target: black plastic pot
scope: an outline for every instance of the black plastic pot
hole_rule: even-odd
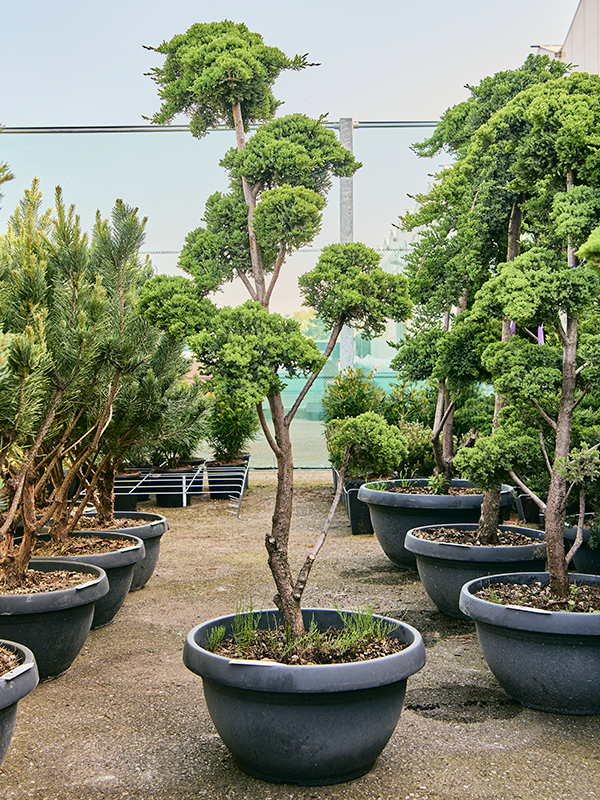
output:
[[[369,507],[374,531],[385,553],[395,566],[407,569],[417,569],[415,555],[404,547],[404,542],[407,532],[412,529],[435,524],[475,523],[479,520],[483,494],[448,495],[429,495],[402,493],[383,489],[376,483],[367,483],[359,489],[358,499],[364,501]],[[501,497],[501,507],[512,504],[512,489],[504,485]],[[465,480],[456,479],[451,482],[451,487],[466,487],[473,488],[473,484]],[[403,480],[387,481],[387,489],[400,488],[408,483]],[[427,486],[430,481],[426,478],[416,478],[407,482],[414,486]]]
[[[538,530],[517,526],[500,525],[498,529],[515,531],[531,538],[531,544],[515,546],[476,546],[448,543],[420,538],[414,534],[415,529],[407,532],[404,547],[415,555],[419,575],[427,593],[440,612],[452,617],[467,618],[459,609],[459,599],[462,586],[473,579],[503,572],[524,572],[541,571],[545,568],[546,556],[545,534]],[[458,530],[477,530],[478,524],[451,525]],[[428,529],[450,526],[421,526]]]
[[[583,529],[583,542],[573,557],[572,561],[576,571],[580,573],[600,575],[600,545],[594,548],[590,548],[590,539],[592,532],[588,529]],[[567,541],[567,545],[572,545],[576,536],[576,527],[565,526],[564,537]]]
[[[36,659],[40,681],[57,677],[67,671],[83,646],[90,630],[96,602],[106,595],[109,588],[106,574],[101,568],[88,564],[75,564],[70,560],[54,558],[48,559],[32,558],[29,569],[47,572],[62,570],[82,572],[90,576],[90,582],[63,590],[36,594],[0,595],[0,638],[16,641],[31,649]]]
[[[123,549],[112,552],[60,557],[61,559],[73,563],[94,565],[103,569],[107,576],[109,584],[109,591],[97,601],[93,616],[92,629],[103,627],[112,621],[123,604],[131,587],[135,565],[144,557],[144,544],[141,539],[128,533],[113,531],[87,531],[74,531],[73,536],[82,537],[95,537],[109,539],[125,539]]]
[[[177,468],[160,470],[154,473],[150,481],[151,491],[156,492],[156,502],[158,506],[167,508],[182,507],[188,503],[188,493],[202,493],[202,468],[198,474],[198,468],[183,467]]]
[[[350,525],[352,535],[373,535],[373,530],[369,508],[366,503],[358,499],[358,493],[361,486],[365,484],[364,479],[356,478],[345,478],[342,493],[342,500]],[[334,490],[337,489],[337,485],[339,474],[336,469],[332,467]]]
[[[506,606],[478,598],[474,593],[501,583],[528,585],[534,582],[549,583],[548,572],[503,574],[477,579],[466,584],[461,590],[460,609],[475,621],[480,646],[490,669],[507,694],[525,706],[546,712],[583,715],[600,714],[600,614],[537,610],[523,606]],[[569,577],[571,583],[600,586],[600,576],[571,573]]]
[[[421,636],[414,628],[395,620],[389,621],[397,626],[392,635],[409,644],[405,650],[380,659],[344,664],[290,666],[278,663],[229,660],[208,651],[205,647],[211,628],[222,625],[231,632],[234,615],[201,624],[188,633],[183,658],[188,669],[202,677],[206,702],[217,731],[242,770],[257,778],[274,783],[289,782],[304,785],[323,785],[347,781],[367,773],[393,733],[401,712],[408,677],[421,669],[425,662],[425,652]],[[307,628],[313,616],[319,628],[341,627],[342,621],[337,610],[305,609],[303,613]],[[277,611],[255,612],[261,628],[282,623]]]
[[[20,644],[6,640],[0,640],[0,646],[13,651],[18,655],[20,662],[19,666],[0,677],[0,766],[8,750],[15,726],[18,701],[30,693],[37,686],[39,677],[36,663],[32,651]]]
[[[139,520],[139,526],[110,530],[110,534],[118,535],[125,534],[132,535],[142,540],[144,544],[144,556],[134,564],[132,581],[129,591],[136,591],[144,587],[150,578],[157,564],[160,553],[161,537],[170,528],[166,519],[163,515],[149,512],[115,512],[115,519],[123,518]],[[91,512],[87,517],[96,513]],[[102,533],[108,533],[105,529]]]

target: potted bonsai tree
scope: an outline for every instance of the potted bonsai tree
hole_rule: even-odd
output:
[[[436,462],[436,489],[443,493],[456,472],[456,465],[467,456],[478,435],[488,433],[496,426],[503,397],[469,399],[464,406],[472,423],[465,429],[457,457],[455,439],[455,417],[460,401],[473,392],[473,386],[491,377],[482,356],[487,346],[510,335],[510,320],[471,313],[476,290],[493,274],[498,261],[512,261],[519,252],[523,203],[528,196],[523,189],[510,187],[510,167],[516,157],[508,145],[499,141],[491,151],[477,144],[478,131],[494,112],[527,86],[542,85],[565,72],[565,67],[551,62],[548,58],[531,56],[519,70],[500,73],[471,88],[472,96],[465,102],[448,110],[431,138],[414,147],[422,155],[433,156],[443,148],[456,156],[456,163],[438,176],[438,181],[427,195],[419,196],[420,210],[403,218],[403,224],[410,229],[419,227],[422,236],[410,255],[408,266],[413,296],[421,299],[420,313],[409,337],[402,343],[395,364],[407,378],[438,380],[438,395],[432,440]],[[398,491],[398,499],[374,494],[373,502],[398,503],[411,511],[415,527],[478,522],[476,544],[485,546],[498,545],[498,524],[502,506],[506,509],[512,500],[511,493],[499,483],[478,484],[480,492],[460,500],[431,497],[415,498]],[[459,571],[455,569],[451,603],[436,601],[458,615]],[[425,510],[412,512],[421,505],[436,507],[436,516],[425,517]],[[411,534],[407,558],[414,559],[412,548],[419,544]],[[414,526],[402,524],[402,537]],[[477,550],[477,560],[483,559],[485,551]],[[447,548],[448,552],[461,552],[455,548]],[[474,569],[487,568],[480,563]]]
[[[44,450],[66,410],[70,411],[83,386],[88,390],[98,368],[100,343],[105,329],[106,300],[100,284],[87,273],[87,245],[72,211],[66,211],[59,193],[56,199],[57,218],[39,214],[41,199],[36,181],[10,220],[8,233],[0,239],[0,279],[3,297],[0,382],[2,446],[0,453],[0,466],[5,510],[0,513],[0,563],[6,593],[0,598],[2,609],[0,632],[5,639],[20,641],[34,651],[41,680],[65,672],[83,645],[93,617],[95,602],[108,592],[108,582],[102,569],[81,565],[80,588],[48,584],[54,591],[36,594],[7,594],[6,589],[26,585],[29,562],[39,530],[51,518],[55,504],[36,513],[38,497],[45,494],[51,467],[64,452],[65,444],[49,453]],[[37,580],[43,584],[46,574],[71,567],[63,561],[35,561]],[[99,440],[97,429],[88,434],[93,445]],[[19,521],[23,534],[19,545],[15,543]],[[98,426],[104,427],[109,411],[108,407]],[[23,619],[31,623],[26,629],[20,625]],[[66,495],[72,477],[63,488]],[[54,626],[67,624],[66,630]]]
[[[276,586],[276,612],[264,612],[258,625],[282,624],[296,652],[313,617],[318,628],[342,625],[338,611],[301,610],[302,595],[320,543],[306,559],[297,577],[292,574],[288,553],[293,491],[293,460],[289,428],[303,399],[327,359],[344,324],[358,324],[369,336],[380,332],[386,317],[405,318],[411,312],[404,277],[385,274],[377,265],[378,255],[361,244],[333,245],[325,249],[316,268],[299,280],[306,302],[333,332],[324,355],[301,333],[298,323],[269,312],[269,303],[287,254],[315,237],[331,175],[351,175],[359,166],[323,124],[297,114],[270,121],[278,105],[271,92],[272,83],[282,69],[300,69],[308,64],[303,56],[290,59],[243,26],[227,22],[196,25],[155,49],[166,58],[164,66],[151,70],[164,102],[152,121],[165,123],[182,111],[190,116],[192,133],[201,137],[209,125],[224,122],[235,128],[237,146],[221,162],[231,173],[231,192],[209,198],[203,227],[189,235],[179,264],[194,278],[185,288],[176,280],[162,296],[171,309],[188,307],[195,294],[198,327],[188,340],[212,388],[222,395],[235,395],[255,404],[263,432],[277,459],[278,479],[272,528],[264,535],[269,564]],[[189,633],[183,657],[189,668],[202,675],[207,703],[218,731],[243,769],[266,780],[324,784],[345,780],[367,771],[391,734],[401,707],[406,676],[423,665],[419,633],[400,623],[394,634],[409,645],[400,653],[364,664],[344,664],[344,679],[337,674],[337,665],[289,666],[279,662],[266,667],[256,662],[221,657],[208,649],[220,627],[232,631],[234,616],[200,625]],[[240,307],[219,309],[207,324],[201,303],[208,293],[235,276],[242,281],[252,299]],[[355,704],[351,723],[344,714],[344,736],[332,733],[339,721],[340,689],[354,699],[382,697],[377,709]],[[285,376],[307,375],[305,387],[290,409],[285,410],[281,394]],[[296,717],[303,704],[302,747],[291,733],[290,714]],[[154,321],[161,316],[155,293],[146,306]],[[236,708],[225,711],[222,702],[231,692],[235,686]],[[244,130],[254,122],[265,122],[247,142]],[[254,627],[253,614],[241,615],[242,624]],[[275,702],[266,716],[265,690]],[[381,687],[400,689],[383,700]],[[272,429],[261,406],[268,400]],[[261,703],[261,716],[253,714],[257,697]],[[312,712],[303,702],[310,693]],[[398,655],[408,659],[401,668]]]
[[[599,713],[600,693],[581,677],[599,662],[596,614],[582,613],[595,606],[572,601],[579,594],[595,594],[584,587],[595,584],[594,576],[569,575],[564,546],[565,515],[570,493],[581,481],[581,459],[596,449],[599,443],[587,440],[584,447],[573,447],[573,422],[578,407],[596,385],[598,280],[593,261],[593,238],[583,260],[577,261],[577,246],[584,243],[598,222],[596,197],[597,175],[593,166],[596,151],[595,134],[600,116],[598,76],[577,73],[528,90],[519,95],[482,130],[482,148],[512,134],[505,120],[518,120],[521,127],[516,144],[517,157],[512,168],[514,188],[535,186],[540,208],[550,209],[535,245],[506,265],[483,287],[477,300],[480,311],[514,321],[516,336],[491,348],[485,357],[500,394],[530,406],[538,415],[538,442],[550,475],[547,501],[534,494],[514,468],[507,470],[513,481],[544,510],[549,572],[521,576],[510,574],[468,583],[462,590],[461,609],[476,621],[484,654],[495,675],[508,693],[527,706],[564,713]],[[519,651],[507,650],[516,628],[529,645]],[[490,597],[508,593],[510,606],[523,602],[523,611],[490,602]],[[549,594],[540,614],[532,610],[533,594]],[[499,646],[511,667],[509,675],[492,653]],[[540,660],[541,648],[547,653],[550,641],[556,649]],[[482,442],[480,448],[493,447],[496,431],[491,442]],[[489,593],[481,598],[478,591],[489,585]],[[560,662],[562,669],[548,668]]]

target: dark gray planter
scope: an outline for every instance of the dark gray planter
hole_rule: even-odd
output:
[[[123,518],[139,520],[139,526],[113,530],[109,532],[116,535],[127,534],[135,536],[143,541],[145,552],[143,558],[135,563],[131,585],[129,591],[136,591],[144,587],[150,578],[157,564],[160,553],[161,537],[170,528],[164,515],[148,512],[114,512],[115,519]]]
[[[483,494],[457,495],[422,495],[385,491],[376,483],[367,483],[359,489],[358,498],[368,504],[375,534],[386,555],[395,566],[406,569],[417,569],[415,555],[404,547],[405,535],[410,529],[436,524],[474,523],[479,520]],[[504,485],[501,497],[501,507],[510,505],[512,501],[512,489]],[[466,480],[456,479],[451,482],[452,487],[473,487],[473,484]],[[410,485],[425,486],[429,483],[428,478],[416,478],[409,481]],[[387,481],[387,488],[406,486],[407,481],[401,480]]]
[[[20,662],[18,667],[0,677],[0,766],[8,750],[15,726],[18,701],[30,693],[38,684],[38,670],[32,651],[20,644],[6,640],[0,640],[0,646],[13,651],[18,655]]]
[[[128,533],[113,531],[86,531],[74,531],[73,536],[82,537],[95,537],[109,539],[124,539],[124,548],[113,552],[60,557],[66,561],[81,564],[88,564],[100,567],[105,571],[109,584],[109,591],[96,602],[91,629],[103,627],[112,621],[123,604],[131,587],[135,565],[144,557],[144,544],[141,539]]]
[[[418,571],[425,590],[440,612],[452,617],[467,618],[460,610],[459,601],[462,585],[473,579],[503,572],[528,572],[545,570],[546,556],[545,534],[537,530],[518,526],[501,525],[499,530],[512,530],[532,538],[531,545],[513,546],[475,546],[438,542],[420,538],[414,535],[414,529],[406,533],[405,548],[415,555]],[[456,529],[477,530],[478,523],[451,525]],[[450,526],[421,526],[430,529]]]
[[[210,630],[219,624],[231,631],[234,615],[200,624],[187,635],[183,658],[188,669],[202,677],[206,702],[217,731],[241,769],[257,778],[274,783],[288,782],[303,785],[324,785],[351,780],[367,772],[386,745],[398,722],[404,699],[407,678],[422,668],[425,662],[425,652],[420,633],[408,625],[390,619],[397,627],[393,635],[410,645],[404,651],[376,660],[338,665],[312,665],[290,666],[277,663],[231,661],[204,649]],[[313,616],[321,629],[342,626],[341,618],[336,610],[308,609],[302,612],[308,627]],[[260,628],[282,623],[277,611],[261,612]]]
[[[46,559],[33,558],[30,562],[30,569],[46,572],[57,570],[79,571],[90,575],[90,582],[64,590],[35,594],[6,595],[0,596],[0,638],[16,641],[31,649],[36,659],[40,681],[55,678],[67,671],[83,646],[91,628],[95,605],[108,591],[108,581],[104,569],[88,564],[74,564],[70,560],[54,558]]]
[[[580,573],[600,575],[600,546],[592,549],[589,544],[591,533],[590,529],[583,529],[583,542],[573,557],[572,562],[577,572]],[[576,527],[565,526],[564,536],[567,541],[567,546],[571,546],[575,540],[576,534]]]
[[[352,535],[371,535],[374,533],[371,521],[370,513],[368,505],[357,498],[360,487],[366,482],[361,478],[345,478],[342,493],[342,500],[350,525]],[[333,466],[332,468],[334,490],[336,490],[338,481],[339,473]]]
[[[474,592],[498,583],[509,583],[525,585],[538,581],[549,583],[548,572],[506,574],[477,579],[466,584],[461,590],[460,609],[475,621],[480,646],[490,669],[507,694],[525,706],[546,712],[583,715],[600,714],[600,614],[540,611],[522,606],[505,606],[475,597]],[[600,586],[600,576],[571,573],[569,577],[571,582]]]

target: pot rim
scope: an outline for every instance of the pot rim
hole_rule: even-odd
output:
[[[4,709],[14,704],[31,692],[37,685],[39,681],[38,669],[33,652],[26,646],[7,639],[0,639],[0,646],[18,652],[21,657],[21,664],[14,669],[0,676],[0,709]]]
[[[549,581],[549,572],[532,572],[530,573],[503,573],[475,579],[464,584],[461,590],[459,604],[461,611],[475,621],[499,627],[533,632],[571,635],[600,636],[600,613],[556,611],[550,611],[521,606],[499,604],[476,597],[473,593],[494,583],[511,583],[523,585],[540,581],[546,585]],[[600,576],[580,573],[569,573],[569,580],[571,584],[576,581],[586,585],[600,586]]]
[[[110,539],[119,539],[132,540],[131,544],[118,550],[101,553],[78,555],[60,556],[60,558],[73,563],[85,563],[106,568],[125,566],[136,563],[144,558],[145,552],[145,547],[142,539],[136,535],[124,533],[122,529],[111,531],[99,531],[89,530],[73,532],[73,536],[79,538],[86,538],[90,537]]]
[[[49,572],[60,570],[75,572],[89,573],[96,576],[89,581],[66,589],[32,594],[17,594],[0,596],[0,615],[39,613],[49,611],[62,610],[94,602],[107,594],[109,587],[108,581],[105,571],[99,566],[83,562],[79,562],[75,570],[73,561],[58,557],[45,559],[34,557],[29,561],[29,568],[40,571]]]
[[[406,534],[404,545],[407,550],[417,555],[456,561],[485,562],[497,562],[538,560],[546,557],[545,532],[517,525],[498,525],[500,531],[512,530],[531,536],[532,540],[531,544],[519,545],[470,545],[424,539],[414,535],[413,531],[418,530],[437,529],[445,527],[473,530],[478,528],[478,523],[446,523],[420,526],[409,530]]]
[[[461,495],[424,495],[396,492],[373,488],[379,482],[369,482],[360,487],[358,499],[372,505],[405,508],[456,509],[477,507],[481,505],[484,496],[483,492],[475,494]],[[513,496],[513,487],[503,484],[501,494],[500,503],[501,507],[511,504]],[[475,488],[475,484],[463,479],[453,479],[450,485],[454,487],[462,487]],[[423,486],[430,482],[428,478],[407,479],[414,485]],[[387,481],[388,487],[391,483],[396,486],[400,486],[408,482],[405,478]]]
[[[229,659],[206,650],[197,641],[215,625],[233,625],[234,614],[207,621],[196,626],[188,633],[184,648],[183,659],[186,667],[203,678],[225,685],[254,690],[281,693],[316,693],[353,691],[391,684],[406,679],[424,666],[426,658],[424,645],[420,633],[408,624],[392,618],[374,614],[375,618],[385,620],[397,626],[395,630],[401,633],[401,640],[409,643],[408,647],[400,652],[372,660],[342,664],[308,665],[288,665],[275,662],[264,662]],[[337,609],[309,608],[302,610],[305,622],[309,623],[312,615],[319,615],[323,620],[323,625],[328,627],[341,620]],[[245,613],[269,615],[280,623],[282,617],[275,608]],[[341,613],[357,613],[342,610]]]
[[[155,512],[141,511],[115,511],[113,516],[117,519],[122,518],[140,519],[140,525],[135,527],[115,529],[111,531],[104,529],[98,529],[99,532],[116,533],[122,533],[135,532],[130,534],[142,539],[161,535],[169,529],[168,521],[164,515]],[[84,512],[84,516],[93,516],[98,513],[94,510]],[[158,531],[155,529],[159,526],[164,526],[162,530]],[[83,532],[89,533],[98,531],[87,530]]]

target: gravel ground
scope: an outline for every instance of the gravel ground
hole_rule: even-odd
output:
[[[81,654],[66,675],[44,684],[20,702],[15,735],[0,775],[0,797],[18,800],[74,800],[132,798],[143,800],[245,800],[308,800],[314,798],[365,800],[537,799],[548,800],[600,798],[600,717],[561,717],[524,709],[505,695],[483,662],[472,623],[444,618],[432,606],[415,574],[393,568],[373,536],[352,536],[343,508],[338,509],[328,540],[319,557],[306,592],[305,605],[354,608],[368,604],[418,627],[424,638],[429,660],[421,672],[409,679],[405,708],[393,737],[369,774],[351,783],[315,788],[265,784],[239,771],[214,730],[204,703],[201,680],[183,667],[181,656],[186,633],[198,622],[231,612],[242,598],[256,607],[271,606],[272,588],[262,543],[272,512],[275,475],[264,472],[250,472],[250,488],[239,520],[226,513],[227,501],[198,500],[188,509],[166,509],[171,531],[164,535],[159,566],[146,588],[130,595],[113,624],[91,633]],[[292,555],[299,566],[319,533],[333,493],[328,471],[300,471],[297,476]]]

